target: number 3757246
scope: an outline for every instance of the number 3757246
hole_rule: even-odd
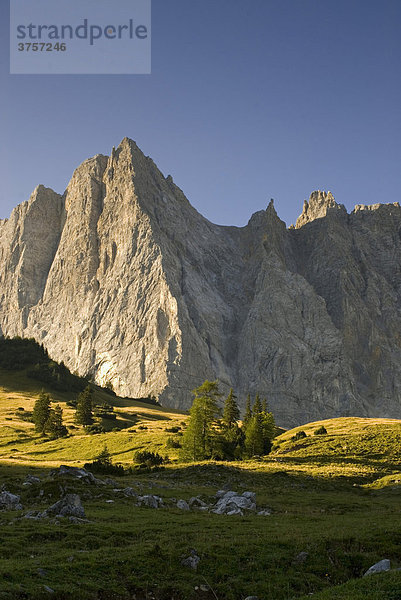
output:
[[[41,52],[45,51],[47,52],[54,51],[58,52],[59,51],[63,52],[67,50],[67,47],[65,43],[48,43],[43,42],[39,43],[18,43],[18,51],[24,51]]]

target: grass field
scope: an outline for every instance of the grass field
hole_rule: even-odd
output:
[[[87,436],[82,429],[70,429],[71,437],[46,442],[33,431],[33,425],[21,419],[21,413],[30,410],[42,386],[31,382],[23,374],[0,371],[0,486],[20,495],[24,508],[42,510],[71,490],[80,494],[89,523],[80,526],[60,518],[57,523],[24,519],[16,512],[0,512],[0,598],[109,599],[170,599],[239,600],[255,594],[261,600],[305,600],[312,597],[318,600],[401,600],[401,573],[396,571],[367,578],[360,577],[375,562],[388,557],[394,569],[401,567],[401,422],[397,420],[344,418],[309,424],[276,437],[273,453],[264,459],[229,463],[180,464],[177,449],[166,447],[167,438],[180,436],[165,430],[174,427],[184,428],[187,417],[179,412],[117,398],[113,400],[117,417],[108,433]],[[116,480],[117,487],[128,487],[162,496],[166,500],[199,495],[209,503],[219,488],[256,491],[258,505],[272,509],[269,518],[251,514],[240,517],[167,508],[158,510],[136,507],[131,499],[113,491],[113,486],[92,486],[68,479],[55,481],[49,474],[51,468],[63,464],[78,466],[94,458],[106,444],[114,460],[131,467],[134,451],[145,448],[169,456],[171,462],[162,470],[144,473],[138,471]],[[66,405],[68,394],[50,394],[62,406],[68,427],[73,427],[73,411]],[[181,565],[181,559],[195,548],[201,559],[197,571]],[[27,472],[40,475],[41,484],[22,486]],[[290,440],[301,428],[308,435],[300,441]],[[321,423],[327,428],[327,435],[312,435]],[[303,562],[298,559],[301,552],[308,553]]]

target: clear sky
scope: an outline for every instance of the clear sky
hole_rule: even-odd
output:
[[[329,190],[349,209],[360,203],[401,201],[401,0],[152,0],[152,74],[119,76],[9,75],[9,27],[8,0],[0,0],[1,51],[0,80],[0,218],[8,217],[12,208],[27,198],[39,182],[62,194],[75,168],[88,157],[98,153],[109,154],[125,135],[134,139],[146,154],[151,156],[165,175],[171,174],[194,206],[211,221],[221,224],[245,225],[253,212],[265,208],[272,196],[279,215],[289,226],[302,210],[302,202],[315,189]]]

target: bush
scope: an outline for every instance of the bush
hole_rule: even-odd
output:
[[[94,424],[88,427],[87,428],[87,432],[92,435],[100,434],[105,433],[105,429],[100,425],[98,424]]]
[[[113,464],[111,460],[111,455],[106,446],[98,456],[96,456],[93,462],[84,464],[84,467],[91,471],[91,472],[108,475],[116,475],[120,476],[124,475],[126,471],[121,464]]]
[[[93,462],[84,464],[84,468],[94,473],[106,475],[123,476],[127,472],[121,464],[104,463],[98,460],[94,460]]]
[[[292,436],[291,440],[293,441],[297,441],[307,437],[307,435],[304,430],[300,430],[293,436]]]
[[[139,451],[134,454],[134,460],[137,464],[144,465],[145,467],[160,466],[164,461],[163,457],[156,453],[151,452],[147,451]]]
[[[173,433],[178,433],[180,431],[181,427],[175,426],[176,427],[166,428],[165,430],[166,432]]]
[[[320,426],[319,428],[315,430],[313,434],[316,435],[323,435],[327,434],[327,431],[325,427],[324,426]]]
[[[167,440],[166,445],[167,448],[180,448],[182,447],[180,442],[177,440],[171,437],[170,436]]]

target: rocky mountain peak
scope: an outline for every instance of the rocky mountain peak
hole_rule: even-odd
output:
[[[309,201],[304,201],[302,214],[297,219],[295,227],[297,229],[310,222],[320,218],[325,217],[330,209],[346,210],[343,205],[337,204],[334,197],[330,191],[327,192],[318,190],[313,192],[310,196]]]
[[[0,222],[0,334],[33,337],[47,348],[50,355],[80,374],[90,374],[97,383],[111,382],[116,392],[131,397],[155,396],[165,405],[186,410],[191,404],[191,391],[205,380],[219,379],[223,392],[234,386],[243,407],[247,393],[266,397],[280,425],[287,426],[340,415],[401,417],[401,312],[401,210],[397,204],[358,208],[347,218],[336,218],[347,213],[330,192],[313,191],[297,222],[297,231],[287,230],[271,202],[266,209],[255,213],[244,228],[213,225],[193,208],[171,177],[165,178],[150,157],[145,156],[135,142],[125,137],[109,157],[98,155],[77,167],[63,197],[43,186],[37,187],[30,199],[14,209],[9,219]]]

